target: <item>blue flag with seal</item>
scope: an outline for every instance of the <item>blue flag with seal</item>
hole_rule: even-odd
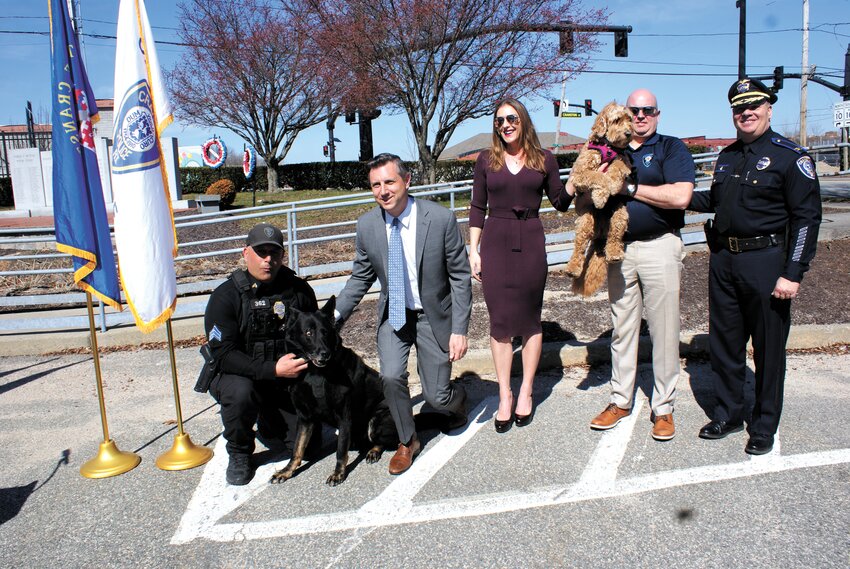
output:
[[[93,126],[99,118],[94,96],[81,59],[77,38],[73,30],[65,0],[48,0],[51,33],[52,111],[53,204],[57,249],[72,256],[75,284],[117,310],[121,311],[120,290],[94,144]]]
[[[167,185],[159,137],[161,132],[172,120],[171,106],[165,91],[151,30],[143,0],[121,0],[119,4],[114,91],[115,105],[113,146],[111,158],[111,167],[115,205],[115,234],[121,283],[137,327],[144,333],[151,332],[170,318],[176,305],[176,277],[174,263],[177,247],[170,196]]]

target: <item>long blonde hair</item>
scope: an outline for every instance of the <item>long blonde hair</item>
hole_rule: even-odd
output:
[[[545,156],[529,114],[525,106],[516,99],[508,97],[499,101],[496,106],[493,115],[493,123],[492,142],[489,154],[489,165],[491,170],[498,171],[505,165],[504,155],[506,146],[495,124],[495,120],[498,110],[504,106],[509,105],[515,109],[520,120],[521,128],[519,143],[524,155],[526,167],[545,174]]]

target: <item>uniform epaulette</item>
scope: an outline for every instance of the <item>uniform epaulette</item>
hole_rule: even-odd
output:
[[[788,139],[780,137],[772,137],[771,142],[775,145],[792,150],[798,154],[802,154],[806,152],[806,149]]]

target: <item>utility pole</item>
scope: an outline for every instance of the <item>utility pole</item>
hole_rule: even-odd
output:
[[[746,0],[736,0],[736,7],[738,7],[740,11],[739,24],[739,54],[738,77],[740,79],[746,77]]]
[[[800,123],[799,144],[804,147],[807,146],[807,85],[809,73],[808,60],[809,20],[809,4],[808,0],[803,0],[803,27],[802,50],[801,88],[800,107]]]

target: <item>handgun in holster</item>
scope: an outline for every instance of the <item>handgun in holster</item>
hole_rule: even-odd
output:
[[[204,361],[204,363],[194,388],[195,392],[203,393],[207,392],[213,380],[219,374],[218,365],[212,354],[208,343],[204,343],[201,347],[199,351]]]
[[[714,219],[708,219],[704,224],[704,230],[706,241],[708,247],[711,252],[716,253],[720,248],[718,244],[718,234],[716,229],[714,225]]]

